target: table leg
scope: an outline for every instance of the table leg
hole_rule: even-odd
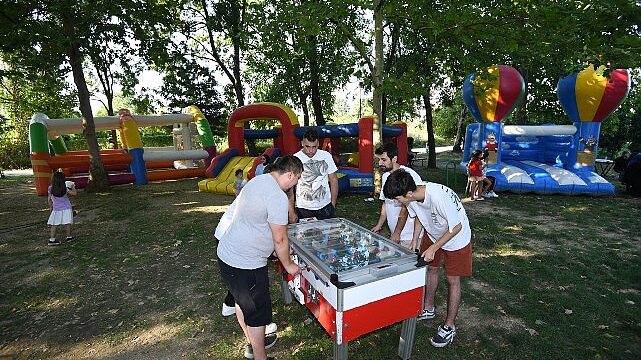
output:
[[[289,289],[288,284],[284,277],[280,275],[280,280],[281,288],[283,295],[283,299],[285,304],[290,304],[292,301],[292,294],[290,290]]]
[[[347,360],[348,358],[348,343],[345,342],[340,345],[339,345],[335,342],[334,341],[333,352],[333,359],[336,360]]]
[[[406,360],[410,359],[411,357],[415,337],[417,318],[413,317],[408,319],[407,319],[402,322],[400,339],[399,340],[398,354],[401,359]]]

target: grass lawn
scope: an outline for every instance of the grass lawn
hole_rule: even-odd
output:
[[[108,194],[89,195],[82,192],[71,200],[80,213],[73,229],[77,240],[57,247],[46,247],[48,210],[46,198],[36,196],[30,177],[11,177],[0,181],[0,359],[241,359],[244,339],[234,317],[221,317],[220,306],[226,292],[219,277],[212,235],[218,220],[233,198],[197,192],[196,179],[159,183],[146,186],[117,186]],[[618,193],[615,198],[501,193],[498,199],[464,204],[474,232],[474,276],[463,281],[462,302],[457,323],[458,333],[452,345],[442,349],[433,348],[428,341],[444,318],[446,288],[443,278],[437,294],[437,319],[418,322],[413,359],[585,359],[641,359],[641,200]],[[279,359],[329,359],[332,355],[332,341],[303,305],[283,303],[276,275],[272,273],[272,296],[280,340],[269,353]],[[364,336],[350,343],[350,359],[395,359],[400,329],[399,323]],[[363,201],[368,195],[340,195],[337,214],[369,228],[375,224],[381,204]],[[461,193],[466,180],[450,171],[446,179],[445,163],[451,155],[444,154],[437,170],[420,169],[421,175],[432,181],[447,183]]]

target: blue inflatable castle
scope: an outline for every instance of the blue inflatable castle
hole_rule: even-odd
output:
[[[558,98],[572,125],[548,125],[536,126],[504,125],[500,122],[508,116],[523,98],[524,82],[518,71],[508,66],[493,66],[480,76],[473,74],[466,78],[463,88],[463,98],[469,110],[478,122],[467,126],[463,160],[459,167],[464,173],[471,154],[478,149],[488,149],[490,154],[486,161],[488,165],[486,176],[495,178],[495,191],[604,195],[614,194],[614,186],[595,172],[594,166],[599,143],[600,125],[624,100],[630,88],[630,76],[626,69],[618,69],[610,72],[609,78],[604,77],[602,68],[595,70],[591,65],[580,72],[560,79],[557,88]]]

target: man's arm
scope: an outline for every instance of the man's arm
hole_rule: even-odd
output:
[[[435,252],[439,249],[446,243],[459,233],[462,229],[462,224],[458,223],[451,231],[447,231],[443,236],[434,243],[428,247],[428,248],[422,255],[426,261],[433,261]]]
[[[298,265],[291,261],[290,255],[289,242],[287,235],[287,225],[276,225],[270,223],[269,225],[272,233],[272,237],[274,244],[275,252],[277,256],[281,263],[289,274],[295,275],[301,271]]]
[[[401,235],[402,231],[404,228],[407,221],[408,215],[409,213],[406,206],[402,204],[400,212],[398,217],[396,226],[391,235],[390,239],[395,242],[399,243],[401,239]]]
[[[422,224],[417,217],[416,219],[415,217],[414,223],[413,238],[410,246],[411,250],[419,249],[418,244],[418,239],[423,228]]]
[[[297,223],[298,221],[298,217],[295,208],[295,199],[294,188],[290,188],[286,193],[288,197],[288,219],[289,223]]]
[[[338,179],[336,173],[330,173],[332,174],[328,174],[328,178],[329,182],[331,197],[331,202],[334,207],[336,207],[338,192]]]
[[[381,210],[378,222],[377,223],[371,230],[372,231],[376,233],[379,233],[386,220],[386,208],[384,200],[382,203]]]

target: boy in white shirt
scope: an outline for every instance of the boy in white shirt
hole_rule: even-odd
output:
[[[330,153],[326,151],[318,149],[319,145],[318,133],[314,129],[310,129],[305,132],[301,141],[301,150],[293,154],[303,162],[303,172],[296,188],[295,208],[299,219],[314,217],[318,219],[325,219],[335,217],[335,209],[338,193],[338,180],[336,174],[337,168],[333,159]]]
[[[386,199],[382,191],[379,198],[383,201],[380,215],[378,223],[370,230],[378,234],[386,221],[391,233],[390,239],[413,251],[415,248],[410,248],[414,227],[414,219],[408,219],[408,209],[403,205],[399,204],[395,204],[393,200]],[[398,164],[398,147],[393,143],[386,143],[375,149],[375,155],[378,159],[380,169],[383,173],[382,178],[382,187],[384,187],[389,175],[393,172],[402,169],[411,174],[417,184],[422,182],[419,175],[412,169],[402,165]]]
[[[428,281],[426,287],[423,312],[418,319],[429,319],[435,316],[434,298],[438,283],[438,271],[443,259],[448,285],[448,298],[447,315],[445,324],[439,326],[437,334],[431,338],[432,345],[436,347],[443,347],[451,343],[456,333],[455,321],[461,296],[460,276],[472,276],[472,260],[471,231],[466,213],[457,194],[449,188],[439,184],[426,182],[417,184],[409,173],[399,169],[390,175],[383,189],[385,197],[407,206],[410,217],[417,217],[419,221],[415,221],[415,228],[412,243],[413,248],[417,244],[421,228],[425,229],[427,239],[431,240],[422,246],[424,250],[421,254],[428,263]]]

